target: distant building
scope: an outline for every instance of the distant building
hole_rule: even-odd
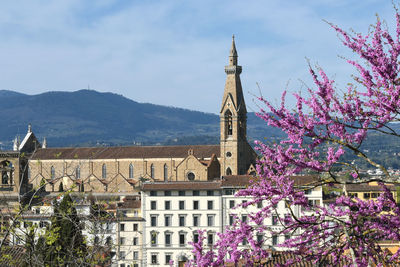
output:
[[[13,143],[13,151],[8,151],[0,150],[0,173],[1,177],[0,184],[0,193],[4,199],[11,203],[13,202],[18,203],[20,194],[23,197],[26,192],[30,189],[29,181],[30,175],[28,168],[27,168],[29,159],[35,151],[40,147],[40,143],[32,131],[31,126],[29,124],[27,134],[21,143],[17,137]]]
[[[141,207],[141,203],[140,199],[124,199],[126,200],[117,204],[117,211],[116,215],[118,224],[117,231],[118,235],[117,240],[118,240],[116,252],[117,252],[117,261],[120,267],[136,267],[143,266],[143,258],[142,251],[144,231],[143,231],[144,221],[142,217]]]
[[[362,184],[351,184],[345,185],[345,188],[349,196],[353,197],[358,198],[361,200],[376,200],[380,195],[383,191],[381,186],[379,186],[377,182],[368,182],[370,183]],[[399,196],[397,195],[396,186],[393,184],[386,184],[386,185],[391,192],[392,192],[394,200],[398,203],[399,203]]]
[[[93,248],[93,251],[97,253],[107,252],[111,257],[108,261],[114,266],[136,267],[143,266],[142,261],[142,254],[143,220],[141,216],[141,205],[140,199],[136,198],[125,199],[115,206],[114,204],[108,205],[102,204],[106,209],[107,216],[101,216],[93,207],[91,201],[80,199],[80,195],[75,195],[73,198],[82,229],[82,233],[87,242],[87,246]],[[9,238],[9,244],[12,246],[25,246],[26,236],[33,225],[35,237],[43,236],[46,230],[50,225],[54,210],[50,203],[42,203],[42,205],[33,206],[30,210],[19,215],[20,220],[19,225],[15,232],[13,231]]]

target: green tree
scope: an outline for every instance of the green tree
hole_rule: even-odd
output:
[[[26,257],[25,256],[26,260],[24,263],[24,266],[32,266],[33,259],[35,250],[35,242],[34,229],[31,224],[27,230],[25,241]]]
[[[44,266],[81,266],[85,264],[85,260],[87,253],[86,241],[82,234],[82,227],[75,207],[72,198],[67,192],[60,202],[56,201],[53,202],[54,212],[51,218],[51,224],[46,231],[45,236],[46,242],[44,252]]]

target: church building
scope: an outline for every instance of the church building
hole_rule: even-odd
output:
[[[253,173],[257,155],[248,143],[246,134],[247,112],[240,79],[242,67],[238,65],[238,55],[233,37],[227,66],[225,66],[226,80],[220,113],[220,145],[153,146],[96,147],[76,147],[48,148],[44,146],[35,150],[30,157],[26,172],[29,178],[29,183],[34,189],[44,185],[47,192],[56,192],[71,188],[76,191],[85,192],[122,194],[132,192],[137,192],[144,181],[164,182],[181,181],[211,181],[224,175],[240,175]]]

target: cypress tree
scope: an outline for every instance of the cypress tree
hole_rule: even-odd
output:
[[[82,234],[82,229],[78,215],[71,197],[68,193],[63,196],[63,198],[60,203],[55,201],[53,205],[54,209],[54,212],[51,218],[51,224],[49,228],[46,232],[45,266],[81,266],[85,261],[87,250],[85,240]]]

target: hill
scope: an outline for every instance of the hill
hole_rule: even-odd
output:
[[[0,99],[5,99],[9,97],[26,96],[26,94],[21,93],[13,91],[7,90],[0,90]]]
[[[6,90],[0,90],[0,111],[3,115],[2,124],[7,126],[0,131],[0,141],[3,145],[3,149],[10,149],[12,139],[18,134],[23,138],[28,122],[32,124],[34,132],[41,139],[46,136],[49,146],[82,146],[105,145],[127,145],[137,143],[146,145],[163,144],[214,144],[219,142],[219,116],[214,114],[145,103],[139,103],[114,93],[102,93],[91,90],[81,90],[73,92],[48,92],[36,95],[28,95]],[[262,139],[266,136],[273,137],[279,137],[279,131],[266,127],[266,124],[253,113],[248,113],[248,133],[249,139]]]

